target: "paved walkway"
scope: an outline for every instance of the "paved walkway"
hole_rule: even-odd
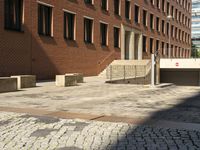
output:
[[[193,122],[198,123],[200,122],[200,113],[199,109],[200,107],[200,103],[199,98],[200,88],[194,87],[171,87],[160,89],[152,89],[145,86],[139,86],[123,84],[105,84],[101,78],[90,77],[92,78],[86,78],[86,83],[80,84],[79,86],[62,88],[63,87],[55,87],[54,82],[39,83],[37,88],[23,89],[22,91],[9,93],[0,93],[0,107],[32,108],[42,109],[52,111],[63,111],[99,115],[116,116],[131,117],[135,118],[142,117],[154,117],[154,119],[160,118],[175,121]]]
[[[55,86],[53,82],[38,83],[36,88],[24,89],[21,91],[9,93],[0,93],[0,149],[10,150],[14,149],[18,150],[37,149],[41,150],[48,149],[70,150],[89,149],[110,149],[115,150],[115,149],[162,150],[171,150],[200,149],[200,88],[196,87],[181,87],[173,86],[166,88],[157,88],[153,89],[145,86],[105,84],[103,79],[93,77],[86,78],[86,82],[75,87],[68,87],[64,88]]]
[[[104,150],[108,149],[115,150],[166,150],[188,150],[195,150],[200,149],[200,132],[193,130],[175,129],[156,127],[144,125],[132,125],[124,123],[98,122],[100,121],[87,121],[75,119],[61,119],[50,117],[39,116],[35,116],[24,114],[11,113],[5,112],[0,112],[0,149],[11,150],[15,149],[18,150],[38,149],[42,150],[47,149],[51,150],[55,149],[60,150],[78,150],[82,149],[89,150]]]

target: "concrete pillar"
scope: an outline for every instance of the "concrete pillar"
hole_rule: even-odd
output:
[[[125,58],[125,30],[123,25],[121,25],[121,59],[124,60]]]
[[[142,60],[142,56],[143,50],[142,51],[143,46],[142,48],[143,38],[141,33],[139,37],[138,48],[138,60]]]
[[[130,60],[134,60],[135,58],[135,54],[134,56],[135,52],[135,33],[133,32],[131,32],[129,46],[129,55],[130,53],[129,58]]]

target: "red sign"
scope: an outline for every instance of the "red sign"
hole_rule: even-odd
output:
[[[176,67],[180,66],[179,65],[178,61],[177,63],[176,61]]]

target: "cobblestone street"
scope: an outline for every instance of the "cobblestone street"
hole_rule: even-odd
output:
[[[144,86],[106,84],[100,80],[93,80],[87,77],[86,82],[77,86],[64,88],[55,86],[52,82],[42,83],[37,83],[38,87],[23,90],[18,92],[4,93],[0,93],[0,150],[24,150],[35,149],[44,150],[48,149],[65,150],[97,150],[101,149],[104,150],[108,149],[115,150],[178,150],[200,150],[200,89],[197,87],[186,87],[172,86],[164,88],[151,88]]]
[[[125,149],[129,150],[157,150],[165,150],[169,149],[176,150],[176,149],[185,150],[189,149],[190,150],[200,149],[200,132],[195,130],[173,129],[167,128],[153,127],[145,125],[132,125],[124,123],[116,123],[93,121],[87,121],[76,119],[60,119],[51,117],[33,116],[25,114],[10,113],[6,112],[0,112],[0,149],[10,150],[14,149],[18,150],[39,149],[43,150],[46,149],[69,150],[90,149],[103,149],[113,149],[111,150],[117,149],[121,150]]]

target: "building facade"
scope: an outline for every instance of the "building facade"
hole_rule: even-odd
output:
[[[193,0],[192,3],[192,39],[193,45],[194,43],[199,50],[200,50],[200,1],[198,0]]]
[[[57,0],[1,0],[0,3],[0,68],[0,76],[9,76],[15,74],[33,74],[37,75],[38,79],[48,79],[53,78],[57,74],[64,74],[70,72],[82,72],[85,76],[96,75],[100,72],[115,59],[149,59],[152,52],[159,51],[161,57],[190,57],[191,40],[191,0]]]

